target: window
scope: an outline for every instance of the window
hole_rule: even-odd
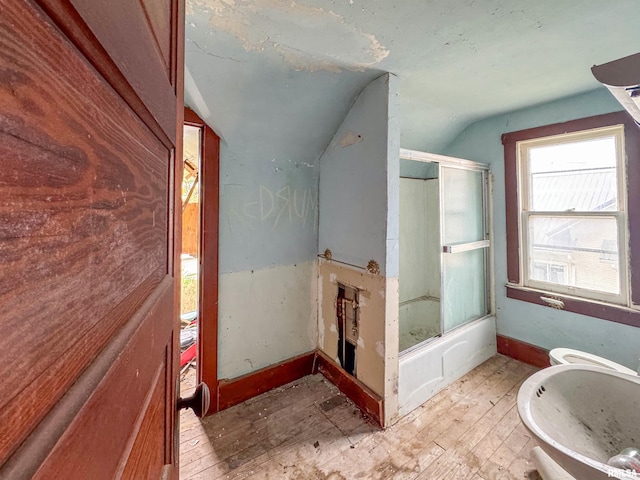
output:
[[[640,237],[640,193],[627,186],[640,176],[640,129],[622,112],[512,133],[504,135],[507,229],[508,297],[514,298],[640,326],[640,311],[634,310],[640,303],[640,282],[638,276],[640,251],[635,251],[632,239]]]
[[[624,149],[624,126],[614,126],[518,142],[519,198],[521,226],[520,250],[522,254],[523,285],[540,289],[626,305],[626,282],[627,274],[626,247],[627,243],[623,153]]]

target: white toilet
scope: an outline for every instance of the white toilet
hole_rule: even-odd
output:
[[[585,364],[603,367],[618,371],[622,373],[633,375],[637,375],[637,372],[617,363],[589,353],[567,348],[556,348],[549,351],[549,356],[551,365],[566,364]]]

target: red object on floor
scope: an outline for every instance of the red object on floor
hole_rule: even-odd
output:
[[[197,343],[195,343],[190,346],[183,352],[181,353],[180,358],[180,367],[182,368],[194,358],[195,358],[197,350]]]

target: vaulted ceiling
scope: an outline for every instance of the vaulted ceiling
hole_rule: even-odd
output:
[[[638,52],[640,10],[636,0],[198,0],[187,0],[186,49],[186,101],[219,133],[230,148],[239,145],[268,156],[284,155],[302,158],[317,157],[335,133],[355,96],[369,81],[387,71],[400,77],[402,147],[439,152],[470,123],[488,116],[600,88],[590,73],[590,66]]]

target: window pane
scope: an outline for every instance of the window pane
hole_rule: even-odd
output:
[[[537,215],[529,217],[529,279],[533,280],[616,294],[620,293],[617,220],[613,217],[605,218],[565,217],[546,217]]]
[[[528,151],[530,183],[530,210],[535,211],[616,211],[617,205],[616,138],[612,136],[595,139],[536,147],[530,147]]]
[[[487,312],[486,296],[485,249],[478,249],[452,254],[443,254],[444,274],[444,289],[443,293],[444,305],[444,328],[445,332],[474,319],[484,316]]]
[[[478,241],[484,239],[483,183],[482,172],[444,167],[443,165],[442,170],[443,214],[444,226],[443,238],[445,244],[454,244]]]

